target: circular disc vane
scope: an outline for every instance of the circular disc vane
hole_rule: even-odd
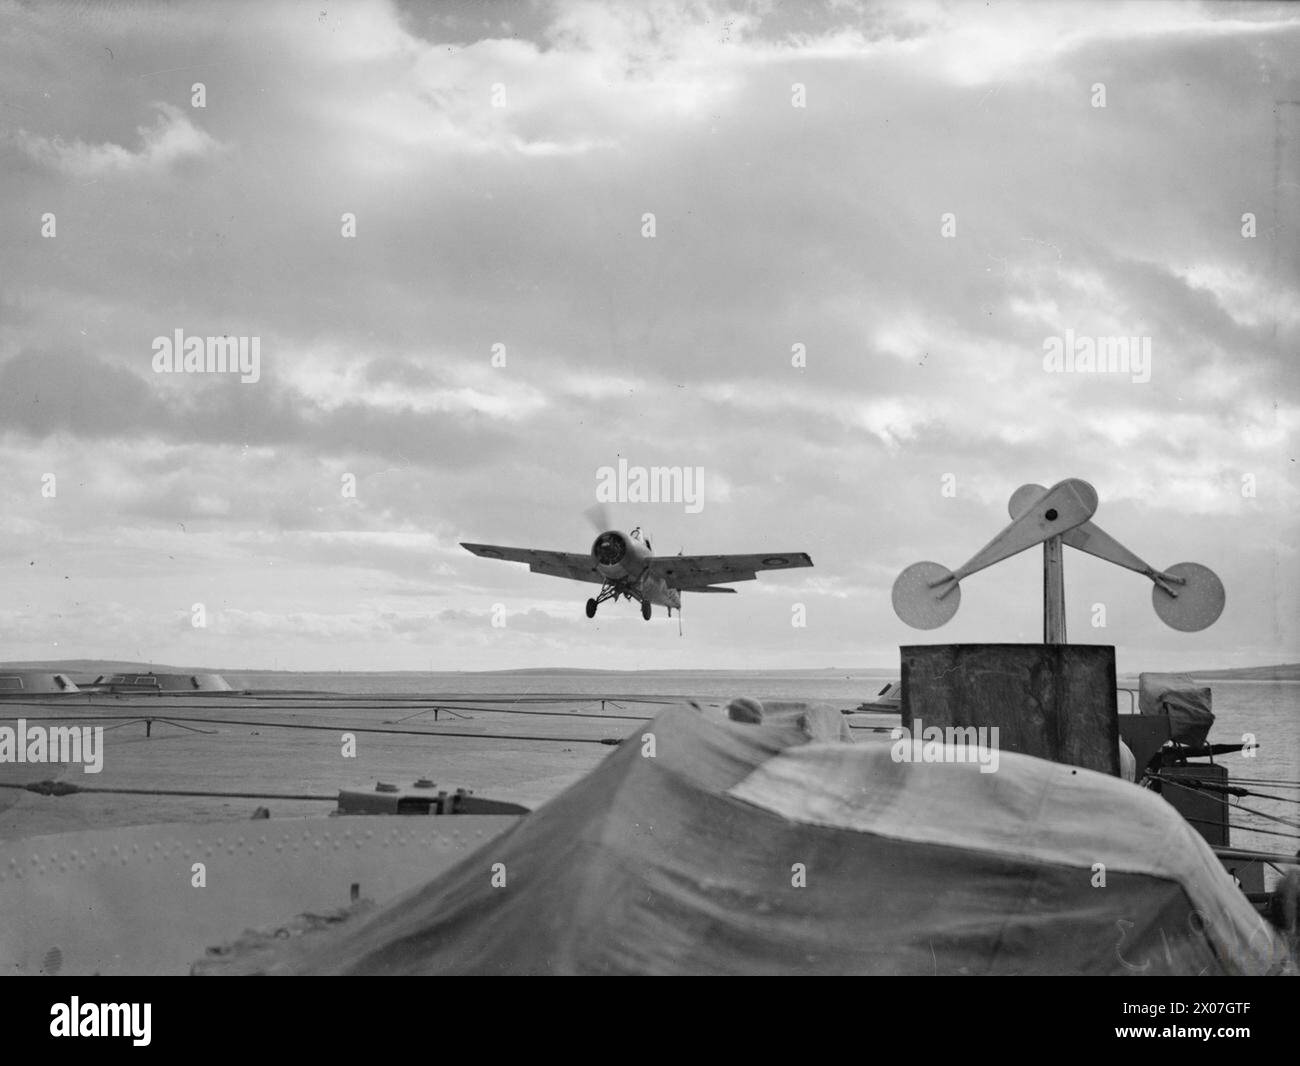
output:
[[[1212,570],[1198,563],[1185,562],[1166,568],[1162,573],[1167,576],[1184,580],[1185,584],[1171,583],[1178,596],[1172,596],[1157,583],[1152,590],[1153,607],[1161,620],[1174,629],[1190,632],[1205,629],[1216,621],[1224,608],[1226,596],[1223,584]]]
[[[1030,509],[1030,507],[1048,491],[1045,487],[1035,484],[1026,484],[1017,489],[1010,499],[1008,509],[1010,516],[1014,519],[1018,518]]]
[[[902,571],[893,585],[892,600],[895,612],[902,621],[913,628],[927,630],[941,627],[954,616],[960,604],[961,596],[960,585],[953,581],[943,581],[952,577],[952,572],[941,564],[927,561],[913,564]]]

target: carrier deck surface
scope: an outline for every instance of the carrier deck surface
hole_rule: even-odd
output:
[[[169,822],[204,823],[250,817],[259,806],[267,808],[272,819],[325,815],[335,807],[339,789],[372,787],[380,781],[406,787],[422,777],[449,791],[465,787],[480,796],[536,808],[588,772],[640,723],[687,696],[444,694],[427,696],[272,692],[225,693],[151,696],[72,695],[2,700],[0,715],[9,726],[21,717],[32,724],[103,727],[103,771],[86,774],[80,767],[40,764],[0,766],[0,783],[14,785],[51,779],[88,791],[65,795],[43,795],[13,788],[0,788],[0,841],[74,831]],[[355,758],[343,755],[347,734],[355,736]],[[708,711],[721,714],[721,703],[714,699],[699,702]],[[855,720],[878,727],[881,717]]]

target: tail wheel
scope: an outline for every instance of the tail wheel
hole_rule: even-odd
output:
[[[647,600],[643,600],[641,606],[641,613],[644,620],[649,621],[651,617],[652,609],[651,603]]]
[[[586,604],[586,615],[589,619],[595,616],[597,609],[597,601],[593,598],[589,598]]]

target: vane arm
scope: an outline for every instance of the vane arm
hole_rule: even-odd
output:
[[[1144,575],[1171,597],[1177,598],[1178,592],[1170,585],[1186,583],[1185,579],[1159,571],[1120,543],[1091,521],[1086,521],[1062,534],[1062,542],[1081,551]],[[1030,484],[1019,488],[1009,501],[1008,510],[1013,518],[1019,517],[1046,490],[1041,486]]]
[[[1201,631],[1217,621],[1227,601],[1223,583],[1211,569],[1197,563],[1180,562],[1159,571],[1089,521],[1098,506],[1097,494],[1087,482],[1069,478],[1048,489],[1027,483],[1014,493],[1008,507],[1012,521],[978,553],[956,571],[934,561],[915,562],[899,573],[890,592],[894,611],[906,625],[929,631],[945,624],[956,614],[962,600],[961,579],[1040,543],[1044,546],[1044,640],[1048,643],[1065,643],[1061,543],[1147,576],[1152,582],[1152,606],[1159,619],[1172,628],[1186,632]]]
[[[1086,482],[1079,479],[1067,479],[1038,495],[999,533],[971,559],[956,570],[929,585],[932,589],[948,585],[938,596],[943,599],[965,577],[1068,531],[1088,521],[1097,508],[1098,500],[1095,490]]]

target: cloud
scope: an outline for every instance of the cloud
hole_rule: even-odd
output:
[[[75,180],[95,180],[106,177],[160,175],[181,161],[199,160],[219,152],[223,147],[215,139],[192,123],[187,115],[174,105],[166,102],[152,102],[159,113],[153,125],[136,127],[140,145],[135,151],[116,143],[89,144],[81,140],[66,141],[57,136],[49,137],[20,129],[15,136],[18,146],[37,163]]]
[[[57,432],[87,439],[138,437],[174,446],[196,441],[212,446],[255,446],[292,447],[318,455],[362,455],[432,461],[455,452],[457,465],[477,465],[491,460],[505,440],[480,417],[471,397],[453,396],[438,408],[439,418],[426,418],[417,405],[401,404],[393,411],[388,405],[351,396],[338,402],[319,402],[289,385],[263,381],[249,386],[233,379],[188,374],[173,382],[156,375],[148,378],[77,349],[27,350],[0,364],[0,426],[40,439]]]
[[[16,10],[23,31],[0,44],[0,118],[22,131],[0,144],[0,222],[14,239],[0,293],[0,458],[8,474],[0,523],[24,572],[13,595],[55,605],[86,652],[153,641],[202,661],[172,623],[198,598],[224,597],[240,622],[223,646],[238,665],[323,661],[296,619],[356,665],[426,665],[430,645],[461,666],[890,662],[907,639],[888,606],[892,573],[921,557],[959,563],[998,530],[1017,485],[1085,476],[1102,494],[1102,526],[1141,554],[1169,550],[1220,568],[1233,602],[1274,604],[1224,618],[1220,645],[1245,658],[1291,658],[1297,634],[1293,549],[1300,288],[1297,107],[1300,21],[1289,8],[1203,5],[685,4],[394,5],[377,0],[324,11],[284,2],[248,7],[234,26],[218,4],[117,8],[90,22],[42,8]],[[618,461],[705,467],[705,510],[618,505],[614,519],[688,551],[809,550],[817,569],[688,605],[687,642],[612,609],[587,627],[584,588],[467,556],[460,538],[585,551],[596,470]],[[263,377],[256,385],[150,372],[150,341],[181,327],[188,335],[260,336]],[[1044,372],[1043,339],[1064,333],[1150,337],[1152,381]],[[979,578],[947,637],[1034,634],[1032,579],[1011,567]],[[1128,615],[1102,636],[1133,658],[1218,654]],[[1137,595],[1126,576],[1079,568],[1070,603]],[[474,622],[496,602],[541,615],[503,633]],[[808,602],[810,631],[791,634],[789,601]],[[92,600],[120,605],[132,628],[84,608]],[[189,108],[191,85],[202,80],[208,108]],[[57,238],[39,235],[45,213],[58,215]],[[1107,84],[1107,107],[1091,107],[1093,83]],[[40,495],[44,474],[58,475],[58,497]]]

